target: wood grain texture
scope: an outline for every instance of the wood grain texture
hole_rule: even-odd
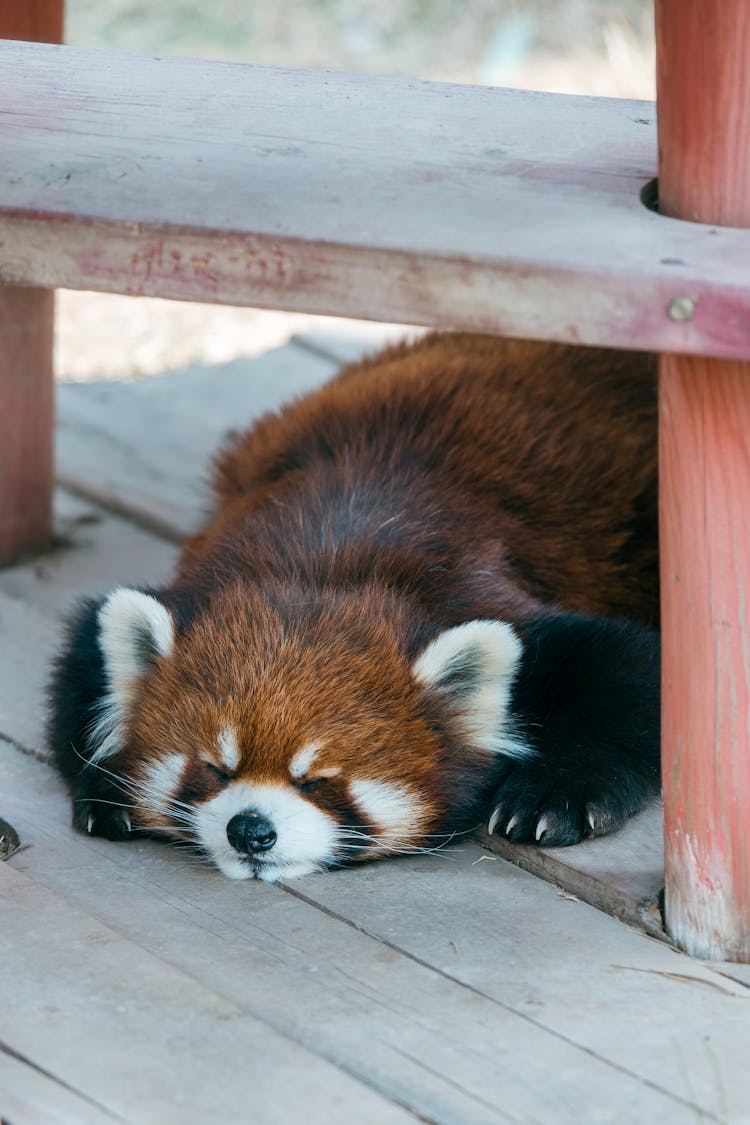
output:
[[[59,481],[117,512],[126,513],[157,533],[178,542],[203,524],[213,502],[209,487],[211,460],[232,429],[245,429],[265,411],[314,388],[334,374],[338,364],[291,344],[253,358],[243,358],[215,367],[197,365],[134,382],[112,381],[58,384],[57,471]]]
[[[659,109],[659,207],[662,214],[689,220],[732,227],[747,227],[750,195],[750,22],[745,0],[662,0],[656,5],[658,105]]]
[[[70,834],[59,782],[45,765],[9,751],[4,760],[6,811],[30,846],[13,859],[14,868],[73,907],[210,991],[409,1108],[422,1120],[459,1125],[553,1122],[557,1125],[624,1125],[637,1121],[689,1125],[702,1113],[710,1119],[720,1105],[728,1117],[750,1091],[740,1027],[750,1004],[743,987],[683,958],[495,858],[481,863],[482,850],[464,844],[441,856],[408,857],[362,869],[310,876],[284,887],[228,881],[207,868],[198,869],[176,851],[149,841],[120,845]],[[52,996],[64,995],[70,985],[55,980],[55,967],[36,962]],[[707,1034],[722,1060],[718,1069],[704,1044]],[[122,979],[113,948],[113,981]],[[144,1058],[149,1046],[141,1041],[135,1049]]]
[[[750,233],[711,231],[646,211],[638,195],[657,168],[653,104],[187,60],[133,56],[101,51],[9,44],[0,47],[0,79],[5,90],[0,118],[0,143],[6,158],[0,176],[0,269],[8,281],[270,307],[567,341],[729,356],[750,353]],[[677,323],[666,314],[670,301],[686,294],[699,302],[692,323]]]
[[[48,43],[61,43],[63,36],[64,14],[64,0],[0,0],[0,38]]]
[[[0,565],[19,555],[42,548],[48,542],[51,531],[52,444],[52,343],[53,309],[52,295],[36,289],[0,288]],[[59,44],[63,31],[64,0],[0,0],[0,37]],[[5,279],[0,259],[0,283]]]
[[[661,523],[663,636],[663,767],[665,794],[666,912],[668,930],[681,945],[702,956],[750,961],[750,581],[750,365],[663,356],[661,370],[661,484],[663,492]]]
[[[750,619],[747,602],[750,591],[750,520],[750,364],[662,356],[660,376],[661,515],[665,827],[666,884],[665,905],[667,928],[675,939],[692,953],[750,962]],[[660,207],[668,214],[702,223],[750,227],[750,24],[743,0],[660,1],[656,4]]]
[[[39,289],[12,287],[0,287],[0,565],[19,555],[38,550],[48,543],[51,531],[51,497],[53,462],[53,383],[52,358],[53,293]]]
[[[660,940],[666,940],[659,900],[664,884],[663,859],[662,811],[660,806],[653,806],[628,821],[616,834],[589,839],[573,847],[554,848],[514,844],[500,835],[489,836],[483,827],[475,835],[484,847],[525,870],[562,887],[569,893],[625,922],[639,927]]]
[[[277,1125],[299,1118],[322,1125],[337,1117],[375,1125],[407,1125],[415,1116],[241,1009],[237,1004],[110,929],[5,863],[0,870],[0,906],[3,918],[0,945],[4,974],[4,1002],[0,1017],[0,1038],[10,1049],[47,1071],[122,1121],[158,1125],[234,1121],[251,1103],[253,1119]]]
[[[113,1115],[80,1096],[29,1061],[17,1057],[0,1043],[0,1112],[3,1121],[13,1125],[123,1125],[122,1119]]]

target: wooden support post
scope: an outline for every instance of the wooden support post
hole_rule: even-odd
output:
[[[44,548],[51,536],[51,515],[53,419],[53,293],[38,289],[0,286],[0,565],[25,552]],[[64,0],[0,0],[0,37],[60,43],[63,30]]]
[[[666,854],[665,914],[668,932],[688,953],[713,958],[750,962],[750,363],[663,355],[660,368],[661,539],[663,639],[663,754]],[[656,0],[660,210],[667,215],[715,225],[750,226],[750,21],[745,0]],[[676,286],[677,313],[685,319],[701,317],[700,293],[681,293]]]

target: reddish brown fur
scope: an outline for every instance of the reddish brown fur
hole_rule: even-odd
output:
[[[317,766],[338,766],[355,777],[365,748],[380,747],[377,776],[383,781],[410,781],[441,808],[449,796],[437,777],[451,755],[451,724],[425,721],[409,683],[409,666],[419,647],[437,628],[480,617],[502,618],[521,626],[544,603],[654,623],[657,613],[655,510],[655,387],[653,359],[642,355],[460,335],[428,337],[415,346],[400,345],[352,367],[317,392],[264,418],[218,457],[216,478],[217,514],[207,528],[184,547],[177,586],[213,600],[185,634],[178,670],[168,663],[155,674],[133,730],[145,746],[172,745],[158,724],[179,725],[184,744],[198,752],[228,715],[236,725],[253,778],[286,779],[290,755],[307,741],[326,735]],[[309,619],[304,606],[312,590],[323,591],[321,612]],[[198,696],[189,690],[190,679],[202,685]]]
[[[174,655],[156,662],[140,687],[123,750],[107,767],[133,778],[141,766],[179,750],[189,759],[181,799],[197,803],[221,791],[221,782],[204,764],[218,759],[217,734],[230,723],[242,753],[237,777],[250,783],[290,785],[289,761],[307,742],[323,741],[310,776],[335,767],[342,772],[309,798],[353,824],[347,781],[365,778],[407,787],[420,801],[410,834],[469,828],[486,809],[500,778],[491,754],[466,746],[459,720],[441,692],[419,687],[411,672],[414,659],[444,629],[480,618],[509,622],[521,636],[564,609],[655,625],[658,614],[655,363],[651,356],[463,335],[429,336],[412,346],[401,345],[346,369],[324,388],[265,417],[218,456],[216,474],[217,513],[205,529],[185,544],[174,586],[158,595],[174,615],[179,633]],[[61,748],[62,770],[78,770]],[[641,807],[646,782],[627,807]],[[62,723],[59,742],[71,739]]]
[[[330,469],[329,451],[337,451],[336,472],[342,480],[369,470],[371,486],[388,493],[388,474],[420,456],[430,479],[415,479],[412,517],[420,521],[425,503],[438,506],[461,537],[451,544],[451,561],[466,578],[477,568],[492,572],[492,581],[474,581],[470,595],[498,617],[498,603],[522,607],[526,596],[586,612],[625,617],[653,626],[658,620],[656,521],[656,366],[652,355],[456,334],[429,336],[416,345],[399,345],[347,369],[318,392],[265,417],[218,458],[216,480],[218,509],[212,524],[185,546],[180,573],[185,582],[199,581],[217,543],[237,541],[251,515],[299,494],[313,496]],[[279,544],[245,542],[240,554],[265,556],[271,569],[278,565]],[[340,454],[345,445],[351,450],[351,470]]]

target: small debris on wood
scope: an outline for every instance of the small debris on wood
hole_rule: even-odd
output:
[[[7,860],[20,850],[22,846],[19,836],[13,827],[0,817],[0,861]]]
[[[474,861],[472,861],[472,865],[475,865],[485,860],[490,860],[496,862],[498,857],[488,854],[484,854]]]

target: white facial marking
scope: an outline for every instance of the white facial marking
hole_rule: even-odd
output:
[[[235,730],[231,726],[224,729],[218,736],[218,743],[221,759],[228,772],[232,773],[236,771],[239,765],[240,753],[237,737]]]
[[[218,795],[196,809],[195,828],[197,838],[223,873],[231,878],[244,879],[254,876],[268,882],[272,882],[311,873],[322,868],[333,857],[337,833],[335,820],[303,797],[288,785],[257,785],[238,781],[226,786]],[[241,857],[228,841],[227,826],[232,817],[246,811],[256,812],[268,820],[277,834],[277,842],[261,855],[254,864]]]
[[[350,783],[350,791],[353,798],[362,810],[366,818],[389,835],[400,836],[413,834],[419,826],[421,819],[421,804],[416,795],[406,787],[372,780],[357,780]]]
[[[144,671],[143,637],[146,636],[160,656],[167,656],[172,652],[174,641],[174,626],[169,612],[156,598],[138,591],[119,587],[109,595],[98,612],[99,640],[109,681],[115,693],[127,693]]]
[[[413,664],[412,672],[418,682],[455,699],[455,713],[468,743],[480,749],[518,759],[531,757],[535,752],[509,729],[508,710],[512,685],[517,672],[522,650],[521,642],[509,624],[497,621],[477,620],[443,631],[426,647]]]
[[[290,764],[289,771],[292,777],[296,779],[302,778],[306,776],[317,754],[321,747],[322,743],[318,741],[313,741],[302,747],[293,757]]]
[[[141,779],[133,784],[137,802],[150,811],[168,816],[172,815],[173,801],[178,790],[186,764],[185,754],[173,753],[151,763],[146,769]]]
[[[155,598],[136,590],[117,588],[107,598],[98,612],[99,642],[109,687],[98,703],[98,716],[88,733],[89,760],[96,764],[117,752],[124,743],[126,720],[136,686],[149,667],[149,656],[143,645],[144,637],[160,658],[172,653],[174,641],[174,625],[168,610]]]

